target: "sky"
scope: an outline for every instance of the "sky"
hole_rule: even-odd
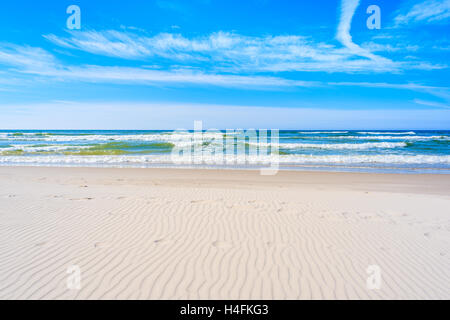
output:
[[[333,129],[450,129],[450,79],[449,74],[450,40],[450,0],[313,0],[257,0],[241,1],[227,0],[83,1],[17,0],[1,3],[0,15],[0,129],[192,129],[194,120],[202,120],[204,128]],[[73,4],[80,8],[80,19],[74,19],[73,11],[67,9]]]

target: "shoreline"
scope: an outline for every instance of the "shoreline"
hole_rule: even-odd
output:
[[[424,174],[439,175],[450,175],[450,168],[410,167],[411,168],[403,167],[361,166],[333,165],[310,165],[288,164],[281,164],[278,168],[278,172],[313,172],[336,173],[357,173],[380,174],[395,174],[418,175]],[[232,165],[228,166],[222,165],[181,165],[169,163],[153,164],[131,164],[127,165],[121,164],[102,164],[104,165],[83,163],[84,164],[62,164],[20,163],[16,164],[6,163],[0,163],[0,167],[12,168],[16,167],[23,168],[31,167],[48,168],[87,168],[110,169],[157,169],[180,170],[216,170],[258,171],[268,166],[240,166]]]
[[[235,170],[28,167],[0,167],[0,261],[0,298],[5,299],[450,299],[450,265],[450,176],[430,174],[390,174],[281,171],[276,176],[260,176],[259,171]],[[375,265],[380,267],[382,277],[381,288],[374,290],[367,288],[368,268]],[[68,267],[78,266],[81,273],[81,288],[75,290],[67,287]]]

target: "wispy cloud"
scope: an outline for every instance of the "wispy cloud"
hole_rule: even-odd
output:
[[[371,42],[361,46],[353,42],[352,37],[350,33],[352,20],[356,10],[360,2],[359,0],[342,0],[341,5],[341,11],[339,24],[337,30],[336,39],[339,41],[354,55],[367,58],[366,60],[356,60],[350,59],[346,62],[350,65],[356,65],[363,70],[370,70],[376,72],[396,71],[404,69],[424,69],[441,68],[438,66],[430,66],[430,64],[413,62],[409,61],[395,62],[387,58],[374,54],[374,52],[381,52],[394,51],[394,47],[387,45],[382,45]]]
[[[163,58],[178,64],[183,64],[191,66],[200,65],[204,68],[213,68],[217,71],[232,72],[236,73],[245,72],[317,71],[324,72],[394,72],[406,69],[429,69],[426,65],[417,61],[407,62],[395,62],[372,53],[366,48],[362,48],[349,40],[344,31],[339,33],[345,47],[341,48],[322,42],[318,42],[306,37],[295,35],[252,37],[221,31],[213,33],[203,37],[187,38],[179,34],[161,33],[152,37],[144,36],[135,33],[111,30],[103,31],[72,31],[68,37],[57,36],[53,34],[45,35],[46,39],[59,46],[83,51],[98,55],[127,59],[146,61],[159,58]]]
[[[247,36],[229,32],[220,31],[202,36],[188,37],[175,33],[161,33],[151,36],[143,30],[124,27],[120,30],[89,31],[70,31],[64,37],[51,34],[43,36],[52,43],[70,52],[77,50],[97,55],[123,59],[119,65],[115,65],[113,60],[105,60],[111,65],[66,64],[58,60],[56,56],[45,50],[29,46],[7,45],[0,46],[0,64],[7,65],[9,71],[24,74],[56,79],[90,82],[119,83],[154,85],[198,85],[228,87],[241,87],[257,89],[275,87],[299,87],[338,86],[352,85],[379,88],[389,88],[413,90],[425,92],[435,95],[447,95],[445,90],[409,84],[389,84],[362,82],[358,83],[344,82],[338,83],[294,80],[272,75],[277,72],[301,71],[306,72],[378,73],[399,72],[409,69],[429,70],[446,68],[446,65],[434,64],[414,59],[394,61],[374,53],[402,50],[417,51],[417,46],[402,47],[368,42],[359,45],[354,43],[350,32],[353,17],[359,5],[359,0],[341,0],[340,15],[336,36],[342,46],[318,41],[312,38],[298,35],[281,35]]]
[[[142,67],[103,66],[93,65],[67,65],[60,62],[50,53],[40,48],[11,45],[6,47],[0,47],[0,63],[9,67],[11,72],[47,77],[64,80],[73,80],[89,82],[122,83],[156,85],[166,84],[191,85],[202,85],[226,87],[264,88],[271,87],[306,87],[317,86],[318,82],[293,80],[276,77],[265,76],[208,73],[200,70],[189,68],[173,68],[169,70],[159,70]]]
[[[121,58],[133,59],[137,59],[148,56],[151,54],[150,50],[145,43],[145,38],[141,39],[136,37],[132,37],[130,33],[118,31],[108,31],[104,32],[88,31],[81,32],[70,32],[72,36],[69,38],[59,37],[52,34],[43,36],[48,40],[59,46],[71,49],[76,49],[95,54]]]
[[[395,18],[395,22],[396,26],[404,25],[409,23],[424,22],[430,23],[450,18],[450,0],[428,0],[415,4],[406,14],[400,14]]]
[[[421,105],[429,106],[434,107],[441,108],[445,108],[450,109],[450,103],[443,103],[432,101],[423,100],[419,99],[414,99],[414,103]]]
[[[383,88],[397,89],[416,90],[424,90],[441,89],[440,87],[421,85],[422,84],[408,83],[398,84],[394,83],[372,82],[330,82],[329,84],[335,85],[346,86],[358,86],[362,87]]]
[[[40,48],[25,46],[10,45],[0,47],[0,63],[9,67],[9,72],[21,75],[31,75],[56,80],[89,82],[96,83],[110,83],[156,85],[192,85],[245,88],[258,90],[263,89],[298,87],[354,86],[376,88],[386,88],[424,92],[450,101],[449,88],[428,86],[412,83],[399,84],[372,82],[341,82],[307,81],[289,79],[273,76],[243,75],[224,73],[206,72],[200,69],[179,67],[163,70],[146,67],[107,66],[91,65],[75,65],[65,64],[59,61],[50,53]],[[9,73],[6,77],[12,77]]]
[[[365,49],[371,52],[416,52],[422,48],[418,45],[409,44],[396,42],[397,43],[378,43],[371,41],[367,41],[369,42],[364,42],[361,46]]]
[[[94,31],[70,31],[65,37],[52,34],[43,36],[54,44],[68,49],[84,51],[92,54],[139,61],[160,61],[163,57],[165,65],[181,64],[186,67],[201,67],[205,71],[232,73],[286,72],[299,71],[303,72],[358,73],[401,72],[408,69],[418,69],[427,70],[445,68],[446,66],[415,60],[394,61],[388,58],[381,56],[381,52],[387,53],[397,51],[400,47],[387,44],[366,43],[361,46],[353,42],[350,31],[354,14],[359,4],[359,0],[342,0],[336,38],[343,46],[338,46],[329,43],[318,41],[310,37],[298,35],[283,35],[249,36],[223,31],[214,32],[204,36],[186,37],[177,33],[161,33],[151,36],[142,31],[130,29]],[[404,49],[412,51],[417,50],[417,46],[405,45]]]
[[[249,76],[226,74],[207,73],[200,71],[188,69],[160,70],[155,70],[142,68],[126,67],[114,67],[89,65],[83,66],[60,66],[57,68],[42,70],[24,70],[24,72],[44,76],[89,82],[121,83],[130,84],[162,85],[166,84],[177,85],[197,85],[227,87],[235,87],[251,89],[261,89],[273,87],[309,87],[316,86],[316,82],[292,80],[277,77],[263,76]]]
[[[17,67],[30,69],[41,69],[50,67],[55,65],[56,60],[54,56],[43,49],[34,47],[26,46],[22,46],[11,44],[7,44],[0,47],[0,64],[7,65],[13,67]]]
[[[350,32],[351,28],[351,24],[354,14],[356,10],[359,5],[359,0],[342,0],[341,5],[341,12],[339,24],[337,30],[336,38],[346,47],[356,54],[366,56],[373,57],[368,51],[364,50],[353,42]]]

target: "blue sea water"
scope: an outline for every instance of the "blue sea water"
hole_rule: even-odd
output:
[[[198,147],[208,153],[213,147],[216,153],[227,139],[232,139],[233,154],[243,156],[250,153],[250,146],[256,142],[243,135],[224,131],[212,132],[202,132],[202,140],[193,139],[194,134],[190,132],[177,132],[166,130],[125,131],[121,130],[104,131],[86,130],[0,130],[0,165],[75,166],[151,167],[190,166],[174,164],[171,160],[171,154],[174,148],[187,147]],[[364,171],[421,173],[425,172],[450,174],[450,131],[390,130],[383,131],[377,130],[285,130],[279,132],[279,149],[269,149],[269,157],[273,156],[280,165],[280,169],[342,171]],[[252,168],[256,165],[241,162],[236,164],[215,165],[205,161],[191,166],[212,167],[227,167]],[[258,140],[256,144],[257,151],[265,143]],[[268,145],[275,143],[269,139]],[[261,132],[256,132],[257,138]]]

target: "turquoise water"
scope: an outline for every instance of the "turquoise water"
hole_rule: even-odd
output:
[[[251,145],[257,149],[265,143],[257,143],[236,133],[216,132],[204,132],[201,140],[192,140],[193,132],[175,132],[167,130],[141,131],[103,131],[87,130],[65,131],[39,130],[0,130],[0,165],[36,165],[93,166],[130,166],[141,167],[164,166],[182,166],[172,163],[171,156],[173,148],[196,147],[208,153],[212,149],[222,151],[223,142],[231,141],[233,148],[232,153],[242,157],[249,154]],[[280,163],[280,169],[337,170],[356,171],[417,172],[450,173],[450,131],[411,131],[407,130],[395,131],[359,130],[355,131],[339,130],[316,130],[312,131],[300,130],[279,131],[279,150],[268,148],[268,154],[264,156]],[[242,162],[226,166],[242,168],[256,166]],[[203,166],[216,166],[206,161]]]

